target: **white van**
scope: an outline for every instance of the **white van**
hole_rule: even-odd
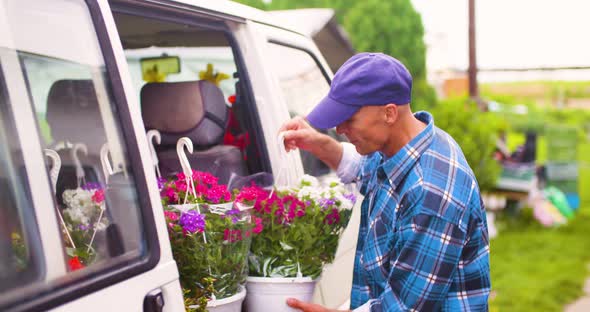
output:
[[[276,135],[281,124],[295,114],[304,114],[327,93],[332,73],[314,43],[308,38],[281,25],[263,12],[228,1],[168,0],[0,0],[0,311],[184,311],[184,306],[177,268],[172,256],[146,131],[154,128],[161,132],[161,143],[157,146],[158,172],[164,175],[180,170],[172,145],[181,136],[188,136],[196,147],[190,162],[194,168],[211,172],[228,180],[232,173],[244,176],[262,172],[277,173],[281,165]],[[64,202],[71,199],[65,190],[87,185],[103,185],[107,208],[104,235],[95,237],[96,252],[102,258],[82,270],[76,270],[68,255],[67,244],[60,229]],[[358,213],[343,237],[335,263],[326,269],[316,292],[315,301],[334,308],[346,303],[350,290]],[[292,180],[306,173],[317,176],[330,174],[330,170],[308,154],[293,156],[288,168]],[[217,87],[202,82],[207,79],[219,82]],[[152,64],[160,66],[159,72],[153,72]],[[224,126],[231,114],[230,129]]]

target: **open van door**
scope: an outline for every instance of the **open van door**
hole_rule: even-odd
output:
[[[0,0],[0,280],[0,311],[36,311],[52,309],[60,311],[179,311],[184,309],[177,268],[172,258],[163,216],[153,212],[162,210],[156,181],[137,104],[126,69],[126,64],[107,0],[58,0],[52,1]]]
[[[268,70],[260,74],[268,79],[274,101],[275,109],[287,108],[290,117],[298,116],[306,116],[321,99],[328,94],[331,81],[332,73],[323,57],[311,39],[300,34],[280,28],[258,23],[249,24],[256,36],[258,50],[265,66]],[[352,274],[360,214],[360,206],[361,200],[358,200],[350,221],[340,240],[338,249],[334,262],[324,268],[321,279],[316,288],[314,302],[319,303],[331,308],[342,308],[347,309],[352,285]],[[314,176],[320,180],[335,177],[335,173],[318,159],[306,151],[300,151],[300,156],[303,166],[303,173]],[[324,132],[339,141],[345,141],[345,138],[336,134],[335,130],[331,129]],[[290,168],[294,171],[292,176],[298,176],[297,168]]]

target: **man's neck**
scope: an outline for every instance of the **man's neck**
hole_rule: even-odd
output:
[[[414,138],[420,134],[426,127],[426,124],[419,120],[410,112],[409,112],[401,116],[392,127],[390,130],[390,138],[381,152],[388,158],[393,156]]]

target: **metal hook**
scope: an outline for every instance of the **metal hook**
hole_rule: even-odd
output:
[[[84,170],[80,161],[77,154],[77,151],[80,150],[87,156],[88,152],[86,145],[82,143],[75,143],[72,148],[71,151],[71,156],[75,165],[76,169],[76,174],[78,186],[80,188],[85,179],[85,175]]]
[[[52,161],[49,174],[51,180],[54,193],[57,192],[56,186],[60,171],[61,167],[61,159],[56,151],[49,149],[44,149],[44,153],[47,157],[51,159]],[[64,231],[72,247],[77,248],[69,232],[65,223],[62,215],[60,210],[56,205],[56,211]]]
[[[109,148],[108,143],[104,143],[100,151],[100,158],[104,176],[106,184],[107,183],[108,183],[109,178],[114,172],[111,164],[109,159],[109,155],[110,151]]]
[[[61,158],[60,158],[58,153],[55,151],[51,149],[44,149],[44,152],[47,157],[51,159],[50,176],[51,181],[54,192],[56,192],[56,186],[59,174],[61,167]]]
[[[149,147],[154,167],[155,167],[156,173],[158,178],[161,178],[161,173],[159,167],[159,162],[155,148],[154,144],[154,140],[155,138],[155,143],[160,144],[161,144],[161,135],[159,131],[154,129],[148,131],[146,135],[149,143]]]
[[[192,169],[189,161],[185,153],[184,148],[187,148],[188,152],[192,154],[193,150],[193,145],[191,140],[186,137],[181,137],[177,142],[177,153],[183,172],[185,176],[185,180],[187,184],[187,188],[190,187],[187,192],[185,198],[184,203],[186,203],[188,192],[192,191],[194,196],[196,196],[196,193],[192,176]]]

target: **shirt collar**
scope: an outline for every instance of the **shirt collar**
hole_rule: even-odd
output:
[[[395,189],[420,157],[430,145],[433,139],[434,133],[434,121],[432,115],[427,112],[422,111],[414,114],[415,117],[426,124],[426,128],[423,130],[400,150],[391,157],[387,159],[383,159],[383,163],[379,166],[377,170],[381,170],[384,174],[388,176],[390,182]]]

